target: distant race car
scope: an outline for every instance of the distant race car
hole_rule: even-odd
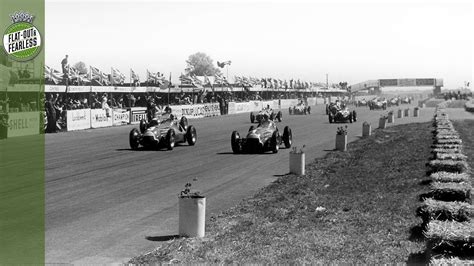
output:
[[[138,149],[141,144],[144,148],[155,149],[166,148],[171,151],[177,143],[184,143],[186,142],[191,146],[195,145],[197,138],[196,130],[193,125],[188,125],[187,118],[183,116],[179,122],[172,113],[167,115],[160,118],[153,119],[148,123],[144,120],[140,121],[140,130],[135,128],[130,131],[129,138],[129,144],[132,149]]]
[[[338,108],[336,104],[330,104],[328,108],[329,112],[328,117],[329,123],[342,122],[348,122],[352,123],[357,121],[357,116],[356,111],[352,111],[351,113],[347,107],[339,108]]]
[[[393,106],[399,106],[400,102],[400,98],[398,97],[393,97],[395,98],[391,98],[387,103],[387,105],[388,107]]]
[[[412,99],[409,97],[405,97],[401,99],[401,103],[406,104],[411,104]]]
[[[360,100],[359,99],[356,103],[357,108],[359,106],[367,106],[368,102],[364,99]]]
[[[285,148],[290,148],[292,144],[292,133],[291,129],[287,126],[285,126],[283,133],[281,136],[275,122],[270,120],[266,120],[261,122],[257,127],[251,126],[245,138],[241,138],[240,134],[236,131],[233,131],[231,137],[231,145],[233,153],[263,153],[268,151],[272,151],[273,153],[277,153],[282,143],[284,144]]]
[[[370,110],[375,110],[379,109],[386,110],[387,106],[387,101],[385,100],[371,100],[368,105]]]
[[[295,106],[291,107],[289,107],[289,115],[303,115],[310,114],[311,112],[311,107],[303,103],[300,103]]]
[[[255,123],[256,122],[260,123],[263,119],[264,115],[268,115],[271,121],[276,119],[279,122],[283,121],[282,120],[282,112],[280,111],[279,110],[276,114],[273,109],[269,108],[265,108],[256,114],[252,112],[250,114],[250,119],[251,123]]]

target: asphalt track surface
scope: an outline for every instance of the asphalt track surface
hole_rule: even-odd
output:
[[[238,130],[242,135],[250,128],[249,113],[235,115],[189,120],[197,129],[198,138],[195,146],[181,145],[170,151],[133,151],[129,149],[128,134],[134,125],[46,135],[46,262],[82,264],[99,263],[122,263],[134,256],[154,249],[158,242],[178,233],[178,195],[186,183],[192,181],[193,187],[207,197],[206,218],[237,204],[242,199],[252,195],[258,190],[289,171],[289,149],[280,149],[279,153],[233,155],[231,150],[230,141],[231,131]],[[293,145],[299,146],[306,145],[306,164],[335,148],[335,134],[337,127],[345,124],[329,124],[323,105],[313,107],[312,115],[299,115],[289,116],[287,110],[283,110],[283,122],[279,124],[280,132],[286,124],[293,130]],[[358,114],[358,122],[348,125],[348,140],[353,141],[361,137],[362,121],[368,121],[376,129],[380,115],[385,111],[370,111],[365,107],[355,108]],[[427,108],[421,110],[421,117],[396,119],[395,124],[429,121],[433,117],[434,109]]]

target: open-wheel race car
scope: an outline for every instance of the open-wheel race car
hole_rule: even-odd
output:
[[[274,121],[266,120],[260,123],[257,127],[251,126],[245,138],[242,138],[237,131],[233,131],[231,137],[231,145],[233,153],[263,153],[271,150],[273,153],[277,153],[281,145],[284,144],[285,148],[290,148],[292,144],[292,130],[286,125],[283,131],[283,135],[281,135]]]
[[[366,99],[362,99],[355,102],[356,107],[365,106],[369,105],[368,104],[367,100]]]
[[[335,104],[330,104],[328,108],[328,113],[329,111],[328,117],[329,123],[342,122],[348,122],[352,123],[357,121],[357,114],[355,110],[351,111],[346,107],[339,107]]]
[[[129,138],[129,144],[132,149],[138,149],[141,144],[144,148],[155,149],[166,148],[171,151],[178,143],[187,143],[191,146],[195,145],[197,138],[196,130],[193,125],[188,125],[187,118],[184,116],[178,121],[172,113],[159,118],[154,118],[148,123],[144,120],[140,120],[140,130],[134,128],[130,131]]]
[[[311,113],[311,107],[301,102],[296,105],[297,106],[289,107],[289,115],[306,115]]]
[[[255,114],[256,113],[251,112],[250,115],[250,119],[251,123],[255,123],[256,122],[260,123],[263,119],[264,116],[267,115],[269,116],[270,120],[275,120],[275,119],[279,122],[283,121],[282,120],[282,113],[283,112],[279,111],[275,113],[273,109],[267,107],[267,108],[262,109],[261,111]]]
[[[406,104],[411,104],[412,100],[412,98],[407,96],[405,98],[404,96],[401,100],[401,103]]]
[[[370,110],[378,110],[376,109],[386,110],[387,108],[387,100],[383,99],[373,99],[375,100],[371,100],[368,105]]]

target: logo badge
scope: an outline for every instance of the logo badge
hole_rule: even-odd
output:
[[[36,57],[39,52],[40,52],[42,41],[41,35],[38,29],[32,24],[34,17],[26,12],[21,11],[11,15],[12,23],[6,30],[3,37],[3,46],[6,53],[15,61],[29,61]]]

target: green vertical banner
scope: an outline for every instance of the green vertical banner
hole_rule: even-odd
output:
[[[45,32],[44,21],[45,9],[44,0],[0,0],[0,31],[3,37],[0,52],[0,265],[19,264],[45,264],[45,175],[44,104],[44,56]]]

